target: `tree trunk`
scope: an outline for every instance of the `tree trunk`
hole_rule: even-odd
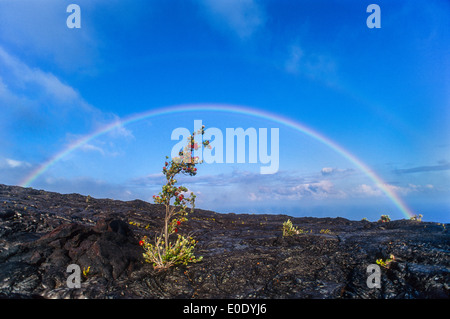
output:
[[[169,238],[168,237],[168,225],[170,217],[170,206],[168,205],[166,205],[165,223],[164,227],[165,247],[166,253],[168,249]]]

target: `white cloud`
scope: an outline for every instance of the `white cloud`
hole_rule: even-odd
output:
[[[346,193],[340,190],[336,189],[334,184],[328,180],[323,180],[321,181],[300,183],[294,186],[275,185],[267,186],[260,186],[257,193],[255,192],[250,193],[250,200],[289,200],[312,199],[318,200],[332,198],[345,198],[347,197]]]
[[[252,192],[250,194],[249,192],[248,199],[251,201],[261,201],[265,198],[261,196],[258,196],[256,193]]]
[[[15,160],[10,159],[6,159],[6,163],[9,167],[13,168],[17,167],[22,166],[22,162]]]
[[[289,56],[285,62],[285,69],[287,72],[296,74],[299,73],[301,64],[301,60],[304,55],[304,53],[302,49],[298,46],[295,45],[290,48]]]
[[[5,184],[13,185],[17,184],[17,181],[23,179],[23,175],[24,176],[28,175],[33,168],[31,164],[26,161],[22,160],[15,159],[3,157],[0,156],[0,183]]]
[[[284,63],[284,68],[286,72],[297,75],[302,75],[311,78],[311,79],[320,81],[330,86],[335,86],[338,84],[337,69],[337,63],[332,57],[326,54],[309,51],[296,43],[289,46],[287,50],[287,56]]]
[[[105,151],[101,148],[97,146],[87,143],[80,146],[80,150],[85,151],[92,151],[97,152],[103,155],[105,155]]]
[[[111,136],[116,137],[134,138],[132,131],[126,128],[122,125],[120,125],[116,127],[110,132],[109,132]]]
[[[369,185],[365,184],[362,184],[360,185],[354,189],[352,193],[357,196],[370,197],[378,197],[383,195],[383,192],[377,187],[373,187]]]
[[[260,28],[265,24],[266,18],[265,13],[259,3],[254,0],[199,0],[199,2],[206,12],[206,16],[208,19],[215,27],[223,29],[224,25],[228,31],[229,30],[238,35],[242,40],[250,37]]]
[[[335,169],[330,167],[326,167],[321,170],[322,175],[328,175],[332,174]]]
[[[0,167],[5,168],[18,168],[31,167],[31,164],[25,161],[21,161],[8,158],[4,158],[4,159],[0,161]]]
[[[22,99],[26,96],[31,95],[35,97],[33,100],[45,100],[48,102],[58,103],[59,106],[72,107],[76,106],[79,110],[90,111],[91,113],[95,109],[85,101],[74,88],[66,84],[53,74],[48,72],[45,72],[38,68],[32,68],[12,55],[7,52],[0,46],[0,68],[2,68],[7,78],[4,76],[0,84],[0,98],[9,98],[9,100],[15,100]],[[34,107],[32,101],[28,99],[30,106]],[[60,112],[65,110],[58,109]]]
[[[124,127],[120,122],[120,118],[116,115],[112,114],[114,115],[109,116],[113,119],[105,119],[104,123],[99,123],[100,127],[110,123],[116,122],[117,124],[113,129],[108,132],[108,135],[113,138],[119,138],[117,137],[124,138],[134,138],[132,131]]]
[[[77,139],[83,136],[113,123],[120,123],[120,119],[116,114],[106,113],[91,105],[83,98],[77,90],[52,73],[43,71],[42,69],[30,66],[8,52],[0,45],[0,70],[2,74],[0,81],[0,103],[9,106],[4,109],[0,118],[0,132],[7,138],[7,134],[13,134],[16,140],[22,136],[16,127],[32,127],[36,130],[41,129],[40,136],[55,138]],[[107,133],[107,137],[111,139],[124,138],[134,138],[132,131],[119,124]],[[83,150],[95,150],[105,155],[105,152],[96,145],[83,145]],[[55,132],[65,135],[58,137]]]
[[[8,90],[7,91],[7,87],[2,78],[1,76],[0,78],[0,96],[2,96],[6,94],[7,94]]]
[[[343,169],[328,167],[324,167],[321,171],[322,176],[339,176],[343,175],[345,176],[349,174],[354,173],[354,169]]]
[[[404,196],[413,193],[420,193],[427,192],[435,190],[435,188],[432,184],[420,185],[410,183],[406,186],[386,185],[387,189],[388,188],[395,193],[399,194]]]
[[[160,173],[149,174],[145,176],[141,177],[134,178],[127,183],[138,187],[147,187],[158,186],[163,184],[165,180],[164,174],[162,172],[158,172]]]
[[[409,195],[415,193],[426,193],[435,190],[434,186],[432,184],[420,185],[411,184],[411,183],[405,186],[400,186],[388,184],[383,185],[392,192],[399,195],[404,196]],[[350,192],[354,195],[352,196],[375,197],[379,197],[385,195],[381,189],[376,186],[372,186],[364,184],[362,184],[357,187]]]
[[[289,189],[293,196],[298,198],[309,197],[316,199],[333,198],[341,198],[346,196],[343,192],[336,190],[334,185],[331,181],[327,180],[321,180],[323,181],[307,183],[300,184],[296,186]]]

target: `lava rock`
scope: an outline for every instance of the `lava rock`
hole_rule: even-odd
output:
[[[151,238],[159,232],[164,222],[164,207],[137,200],[128,202],[88,197],[77,194],[61,194],[13,186],[0,185],[0,298],[296,298],[355,299],[376,298],[380,299],[449,298],[450,268],[450,240],[448,224],[399,220],[383,223],[348,220],[344,218],[295,218],[283,215],[220,214],[199,209],[189,216],[189,221],[180,226],[179,233],[192,235],[198,242],[195,255],[204,257],[201,262],[158,271],[144,261],[139,240],[144,236]],[[396,259],[387,267],[381,267],[380,288],[369,288],[367,267],[380,259],[387,260],[393,254]],[[73,264],[80,266],[81,288],[70,288],[67,284],[68,276],[67,267]],[[288,218],[305,233],[291,237],[283,237],[281,227]]]

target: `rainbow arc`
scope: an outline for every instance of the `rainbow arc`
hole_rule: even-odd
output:
[[[89,134],[82,137],[70,144],[47,160],[40,165],[21,181],[19,185],[23,187],[29,187],[33,182],[53,165],[66,156],[88,142],[105,134],[118,127],[123,126],[156,116],[168,115],[183,112],[220,111],[252,116],[281,124],[307,135],[325,145],[341,155],[356,166],[375,183],[380,190],[390,199],[405,217],[409,219],[413,214],[407,206],[393,189],[378,175],[357,157],[334,141],[317,131],[312,129],[301,123],[285,117],[269,112],[257,109],[241,106],[221,104],[188,104],[154,109],[144,112],[132,115],[121,120],[106,125]]]

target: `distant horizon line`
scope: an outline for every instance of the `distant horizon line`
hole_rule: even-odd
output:
[[[295,208],[292,207],[288,208],[284,207],[279,209],[287,210],[287,212],[265,212],[257,213],[249,211],[238,211],[234,209],[230,208],[206,208],[196,207],[196,210],[207,211],[219,214],[251,215],[260,216],[268,215],[285,216],[293,218],[306,218],[329,219],[340,218],[345,219],[351,221],[361,221],[365,216],[360,219],[355,219],[351,217],[345,217],[342,215],[336,214],[335,216],[331,215],[318,216],[303,214],[298,215],[291,213]],[[9,187],[17,187],[22,188],[26,190],[29,189],[46,192],[47,193],[54,193],[65,196],[70,195],[78,195],[84,198],[89,197],[96,200],[104,200],[119,201],[127,203],[138,201],[143,202],[147,204],[153,205],[157,205],[147,200],[137,197],[133,199],[125,199],[105,197],[98,197],[89,195],[85,195],[77,192],[65,192],[53,191],[45,189],[39,189],[31,187],[26,187],[18,185],[12,185],[0,183],[0,186]],[[442,223],[449,224],[450,221],[441,222],[430,220],[425,220],[421,220],[425,222],[436,223]],[[406,219],[391,219],[394,220],[408,220]],[[247,210],[244,206],[240,209]],[[372,221],[368,219],[369,222],[378,222],[376,221]]]

